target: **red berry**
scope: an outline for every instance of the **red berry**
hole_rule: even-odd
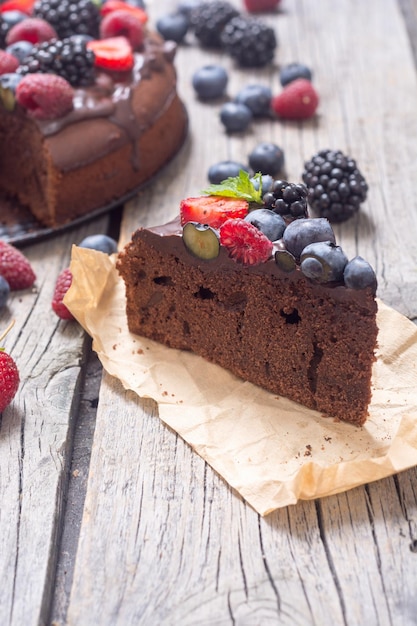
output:
[[[271,105],[274,112],[280,117],[286,119],[306,119],[312,117],[316,112],[319,102],[319,97],[312,83],[308,80],[300,78],[293,81],[286,86],[280,94],[272,98]]]
[[[14,73],[18,66],[19,66],[19,62],[17,58],[11,54],[3,50],[0,50],[0,75],[7,73]]]
[[[28,74],[22,78],[16,89],[16,98],[18,103],[28,111],[29,115],[36,119],[42,120],[59,118],[70,112],[73,108],[73,103],[74,91],[71,85],[62,77],[51,74]]]
[[[6,44],[9,45],[23,40],[28,41],[34,44],[46,42],[58,38],[57,34],[53,27],[47,22],[40,18],[27,18],[16,24],[8,31],[6,38]]]
[[[240,218],[227,220],[220,228],[220,241],[221,245],[227,248],[231,257],[237,261],[247,265],[256,265],[267,261],[271,256],[273,249],[273,244],[260,230],[250,223]]]
[[[55,286],[52,302],[52,308],[58,317],[62,319],[69,320],[75,319],[72,314],[62,301],[64,297],[71,285],[72,281],[72,274],[70,269],[68,268],[62,270],[57,279]]]
[[[131,70],[134,64],[134,58],[131,44],[126,37],[120,36],[118,37],[108,38],[101,40],[95,40],[87,42],[87,47],[93,51],[95,55],[95,66],[105,69],[116,71],[126,71]]]
[[[0,240],[0,274],[8,283],[11,290],[17,290],[29,288],[33,285],[36,279],[36,276],[27,258],[16,248],[10,244]]]
[[[11,403],[18,389],[20,380],[17,367],[12,357],[5,352],[3,348],[0,348],[0,414]]]
[[[134,15],[144,24],[147,22],[148,18],[147,14],[143,9],[127,4],[121,0],[108,0],[100,7],[100,12],[101,16],[105,16],[114,11],[121,10],[127,11]]]
[[[134,50],[139,50],[143,44],[144,36],[144,30],[142,21],[140,21],[136,15],[128,11],[121,9],[107,14],[102,20],[100,26],[100,38],[104,39],[121,36],[126,37]]]
[[[180,210],[181,224],[183,225],[190,221],[208,225],[216,229],[220,227],[224,222],[230,218],[241,218],[245,217],[249,209],[249,205],[247,201],[243,199],[231,198],[219,196],[201,196],[187,198],[181,201]]]
[[[245,7],[249,12],[254,13],[270,11],[275,9],[280,2],[280,0],[244,0]]]
[[[31,15],[33,7],[35,0],[7,0],[0,5],[0,13],[8,11],[12,11],[16,10],[26,14]]]

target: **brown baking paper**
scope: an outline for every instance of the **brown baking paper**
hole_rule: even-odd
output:
[[[322,415],[237,378],[225,370],[191,353],[167,348],[157,343],[129,333],[125,313],[125,286],[115,269],[115,256],[109,257],[102,253],[73,246],[71,267],[74,281],[63,302],[93,339],[93,347],[107,371],[140,396],[153,398],[158,404],[160,419],[171,427],[259,513],[265,515],[280,507],[295,503],[300,499],[312,499],[340,492],[393,474],[417,464],[417,327],[406,318],[380,302],[378,311],[379,347],[373,374],[373,394],[369,419],[363,427],[357,427]]]

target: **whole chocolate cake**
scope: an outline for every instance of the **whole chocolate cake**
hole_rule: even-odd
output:
[[[373,270],[360,256],[349,260],[336,244],[332,228],[326,219],[282,216],[264,208],[249,211],[249,202],[209,196],[183,200],[179,218],[166,225],[137,230],[119,257],[117,267],[126,284],[126,307],[129,330],[177,349],[189,350],[274,393],[285,396],[308,407],[358,425],[365,423],[371,396],[371,379],[377,336],[375,289],[376,279]],[[203,215],[212,226],[200,223]]]
[[[53,227],[62,224],[123,199],[157,173],[179,150],[185,138],[188,118],[176,90],[176,72],[174,67],[175,45],[147,29],[145,12],[118,1],[113,12],[111,2],[103,4],[101,9],[87,0],[59,3],[63,23],[54,21],[57,11],[53,1],[30,3],[27,17],[13,26],[7,23],[9,11],[0,12],[0,27],[5,27],[0,38],[0,69],[8,66],[9,72],[0,71],[0,192],[26,206],[42,224]],[[87,8],[94,18],[84,23]],[[74,29],[68,27],[70,16]]]

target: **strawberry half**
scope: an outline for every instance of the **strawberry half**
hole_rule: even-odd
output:
[[[148,19],[147,13],[143,9],[127,4],[121,0],[108,0],[100,7],[100,12],[101,16],[105,16],[114,11],[119,10],[123,10],[128,12],[136,16],[140,20],[142,24],[146,23]]]
[[[247,200],[220,196],[201,196],[199,197],[190,197],[181,201],[180,210],[181,224],[183,225],[189,222],[196,222],[202,224],[206,224],[217,230],[227,219],[243,218],[247,215],[249,208],[249,204]]]
[[[0,5],[0,13],[8,11],[14,11],[16,10],[31,16],[33,7],[35,0],[7,0]]]
[[[95,53],[95,63],[96,67],[114,71],[127,71],[131,70],[134,64],[134,57],[131,44],[125,36],[121,36],[98,40],[92,40],[87,43],[87,47]]]
[[[273,98],[271,102],[271,106],[274,112],[280,117],[284,119],[291,119],[296,120],[311,118],[315,113],[319,103],[319,97],[315,89],[310,81],[306,79],[301,78],[293,81],[286,86],[281,93]]]

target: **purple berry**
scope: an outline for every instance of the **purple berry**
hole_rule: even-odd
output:
[[[193,87],[200,99],[205,100],[209,100],[218,98],[224,95],[228,82],[228,75],[226,71],[223,67],[216,65],[207,65],[197,70],[193,75],[192,82]]]
[[[178,12],[173,14],[168,14],[157,20],[156,27],[158,31],[164,39],[173,41],[177,43],[181,43],[187,33],[189,24],[187,16],[183,13]]]
[[[335,282],[339,282],[343,280],[343,273],[348,260],[341,247],[329,241],[321,241],[309,244],[302,250],[300,268],[304,275],[309,278],[322,283]]]
[[[284,163],[284,154],[281,148],[274,144],[265,142],[257,145],[253,151],[249,154],[249,165],[255,173],[260,172],[263,174],[267,174],[274,176],[283,170]]]
[[[259,230],[271,241],[275,241],[280,240],[286,227],[286,224],[283,218],[270,210],[261,208],[250,211],[244,219],[255,226]]]
[[[284,87],[293,81],[297,79],[302,78],[311,81],[312,79],[312,73],[310,69],[306,65],[299,63],[292,63],[283,67],[280,72],[280,84]]]
[[[3,308],[6,304],[10,292],[10,288],[9,284],[3,276],[0,276],[0,309]]]
[[[79,245],[79,247],[93,249],[102,252],[106,254],[112,254],[117,252],[117,242],[112,238],[104,234],[97,234],[95,235],[90,235],[83,239]]]
[[[301,218],[291,222],[284,231],[283,240],[286,250],[290,252],[298,260],[305,247],[311,243],[325,241],[336,243],[334,232],[328,220],[324,218]]]
[[[230,177],[234,177],[238,176],[241,170],[248,171],[247,167],[240,163],[232,161],[223,161],[218,163],[214,164],[209,168],[208,175],[208,179],[210,183],[215,184],[219,184],[225,180]]]
[[[240,132],[246,130],[252,119],[252,114],[250,110],[246,105],[232,102],[228,102],[223,105],[220,111],[220,119],[227,132]]]
[[[374,271],[370,264],[360,256],[357,256],[348,262],[344,270],[344,281],[346,287],[357,290],[360,289],[364,289],[370,287],[374,293],[376,293],[377,287],[377,279]]]
[[[272,97],[272,92],[270,88],[266,86],[256,84],[252,84],[244,87],[237,95],[235,99],[236,102],[247,106],[251,111],[254,117],[261,117],[268,116],[270,112],[270,104]]]

